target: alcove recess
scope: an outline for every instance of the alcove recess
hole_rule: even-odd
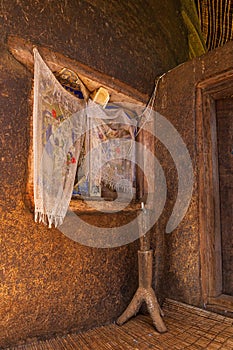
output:
[[[77,74],[91,93],[100,87],[106,88],[110,95],[110,102],[126,102],[145,106],[149,100],[149,96],[114,78],[98,71],[84,64],[63,55],[50,49],[36,45],[16,36],[8,36],[8,48],[14,58],[24,65],[33,75],[34,68],[33,47],[36,46],[43,59],[54,74],[61,71],[63,68],[67,68]],[[30,120],[30,140],[28,162],[28,172],[26,188],[26,202],[32,211],[34,207],[33,198],[33,166],[32,129],[33,83],[32,79],[32,87],[28,102],[29,106]],[[141,169],[137,168],[136,173],[137,183],[136,188],[138,200],[131,203],[123,210],[126,212],[137,211],[140,207],[140,203],[146,196],[146,182]],[[95,201],[95,208],[91,207],[86,200],[71,200],[70,206],[71,210],[79,213],[88,214],[94,213],[98,211],[98,201]],[[137,140],[147,146],[153,151],[154,138],[143,130],[137,135]],[[114,201],[105,201],[105,209],[111,211],[111,207],[115,212],[117,209],[117,203]],[[102,207],[103,202],[100,203]]]

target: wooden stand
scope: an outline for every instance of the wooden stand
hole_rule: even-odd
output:
[[[137,314],[143,302],[145,302],[150,315],[152,319],[154,325],[158,332],[163,333],[167,331],[166,327],[162,319],[163,314],[161,309],[159,305],[154,291],[152,287],[152,277],[153,255],[153,250],[150,249],[150,244],[149,239],[146,234],[140,238],[140,249],[138,252],[138,259],[139,281],[139,286],[132,300],[122,315],[118,318],[116,323],[119,325],[123,324],[133,316]],[[143,228],[146,222],[147,225],[146,210],[143,211],[143,217],[145,213],[145,216],[143,220],[142,224]],[[139,230],[141,225],[139,223]]]

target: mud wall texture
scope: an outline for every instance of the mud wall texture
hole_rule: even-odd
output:
[[[157,143],[156,154],[164,170],[167,182],[167,201],[162,214],[156,228],[157,236],[161,236],[158,243],[164,247],[158,251],[157,258],[163,271],[158,271],[159,292],[165,297],[171,298],[191,304],[204,307],[209,304],[208,296],[217,296],[222,292],[221,277],[221,270],[218,266],[221,262],[221,253],[225,250],[224,243],[222,249],[218,240],[221,235],[217,225],[219,205],[218,198],[219,188],[212,178],[217,177],[218,168],[215,159],[217,152],[214,148],[217,141],[216,124],[214,120],[216,105],[222,102],[224,97],[224,109],[229,108],[227,104],[228,98],[232,96],[232,63],[233,42],[229,42],[224,47],[213,50],[207,54],[181,65],[167,73],[160,81],[156,102],[156,110],[170,122],[182,138],[189,152],[192,162],[194,179],[193,186],[193,193],[190,205],[184,218],[173,232],[165,234],[166,226],[177,198],[178,184],[182,189],[185,184],[179,181],[176,164],[163,144]],[[178,148],[175,136],[172,140],[172,151],[177,153],[182,161],[183,153],[182,148]],[[220,154],[221,160],[231,157],[229,144],[224,150],[224,154]],[[230,227],[227,209],[224,214],[224,222]],[[225,252],[225,263],[229,264],[231,257]],[[211,103],[203,97],[208,93]],[[185,191],[182,191],[182,200],[186,198]],[[183,162],[183,172],[188,172]],[[227,146],[226,136],[222,142]],[[230,126],[224,130],[227,134]],[[222,236],[225,229],[222,225]],[[221,137],[221,128],[218,136]],[[227,243],[229,248],[229,239]]]
[[[79,245],[65,237],[59,230],[47,228],[34,222],[32,213],[25,202],[30,134],[30,120],[31,108],[29,103],[33,77],[29,71],[15,60],[10,54],[7,47],[7,37],[11,34],[19,36],[37,45],[45,46],[86,64],[120,80],[149,95],[153,88],[154,78],[188,59],[187,33],[179,12],[179,1],[131,1],[123,2],[95,0],[91,1],[62,1],[2,0],[1,5],[0,17],[1,23],[0,50],[0,114],[0,152],[1,170],[0,213],[1,241],[0,272],[1,283],[0,296],[0,349],[36,337],[45,337],[74,330],[79,331],[114,321],[128,304],[137,286],[137,254],[138,242],[114,249],[97,249]]]
[[[157,224],[156,231],[158,236],[160,236],[159,243],[164,246],[158,252],[158,258],[163,251],[160,261],[162,271],[158,271],[158,277],[160,285],[159,292],[165,297],[178,300],[190,304],[200,306],[201,302],[200,273],[200,254],[198,206],[198,185],[196,181],[198,172],[197,166],[197,162],[195,126],[195,86],[196,82],[193,70],[193,60],[170,71],[160,82],[156,102],[156,110],[169,121],[182,138],[192,160],[194,182],[191,202],[183,220],[179,224],[171,233],[165,233],[167,224],[177,200],[178,186],[180,186],[182,193],[180,204],[180,211],[182,207],[182,201],[186,201],[186,193],[184,189],[185,184],[182,183],[178,177],[177,168],[177,163],[168,151],[171,151],[175,153],[180,162],[184,154],[184,147],[177,147],[177,140],[173,133],[172,147],[167,147],[159,141],[156,145],[156,153],[160,163],[163,167],[167,183],[167,200],[162,214]],[[187,170],[185,168],[187,163],[183,160],[182,172],[188,176]],[[169,145],[171,140],[167,139]]]

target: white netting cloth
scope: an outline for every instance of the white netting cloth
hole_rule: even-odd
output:
[[[137,126],[136,114],[131,109],[127,110],[126,104],[108,104],[104,109],[89,99],[87,111],[87,121],[89,128],[89,144],[90,154],[88,158],[89,164],[89,170],[90,192],[93,193],[99,189],[102,183],[103,184],[114,190],[130,193],[135,181],[135,145],[134,143]]]
[[[77,162],[83,141],[83,134],[85,131],[86,120],[85,109],[85,101],[77,98],[73,96],[64,89],[47,66],[41,57],[36,47],[34,50],[34,98],[33,121],[34,182],[35,220],[41,222],[48,223],[50,228],[53,223],[57,227],[62,223],[68,208],[72,194],[75,175],[77,166]]]
[[[85,162],[80,165],[82,176],[80,183],[84,179],[88,184],[89,196],[101,195],[101,189],[102,183],[112,189],[130,193],[135,185],[135,138],[137,134],[138,120],[137,106],[122,104],[108,104],[105,109],[90,100],[86,103],[84,99],[78,98],[66,91],[43,60],[35,47],[34,52],[34,93],[33,128],[34,178],[35,220],[56,227],[62,224],[71,200],[77,169],[78,160],[83,158],[79,155],[85,147]],[[150,118],[150,109],[146,109],[143,113],[144,118],[140,118],[140,122],[144,125]]]

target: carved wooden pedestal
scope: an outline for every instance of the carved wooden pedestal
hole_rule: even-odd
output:
[[[159,305],[154,291],[152,287],[152,282],[153,250],[150,249],[150,234],[149,236],[151,210],[146,209],[143,202],[141,203],[142,213],[138,217],[138,225],[140,234],[144,233],[144,235],[140,236],[140,249],[138,252],[138,264],[139,282],[139,286],[132,300],[122,315],[118,318],[116,324],[121,325],[127,321],[128,319],[137,314],[143,302],[145,302],[150,315],[152,319],[154,325],[158,332],[163,333],[167,331],[166,327],[162,319],[163,314],[161,309]]]
[[[116,324],[121,325],[127,321],[128,319],[137,314],[143,302],[145,302],[147,306],[150,315],[153,321],[153,323],[158,332],[162,333],[167,331],[166,327],[161,317],[163,314],[158,303],[155,293],[151,286],[152,282],[152,272],[153,250],[145,250],[147,251],[140,250],[138,253],[139,280],[139,286],[132,300],[127,308],[122,315],[118,319]]]

